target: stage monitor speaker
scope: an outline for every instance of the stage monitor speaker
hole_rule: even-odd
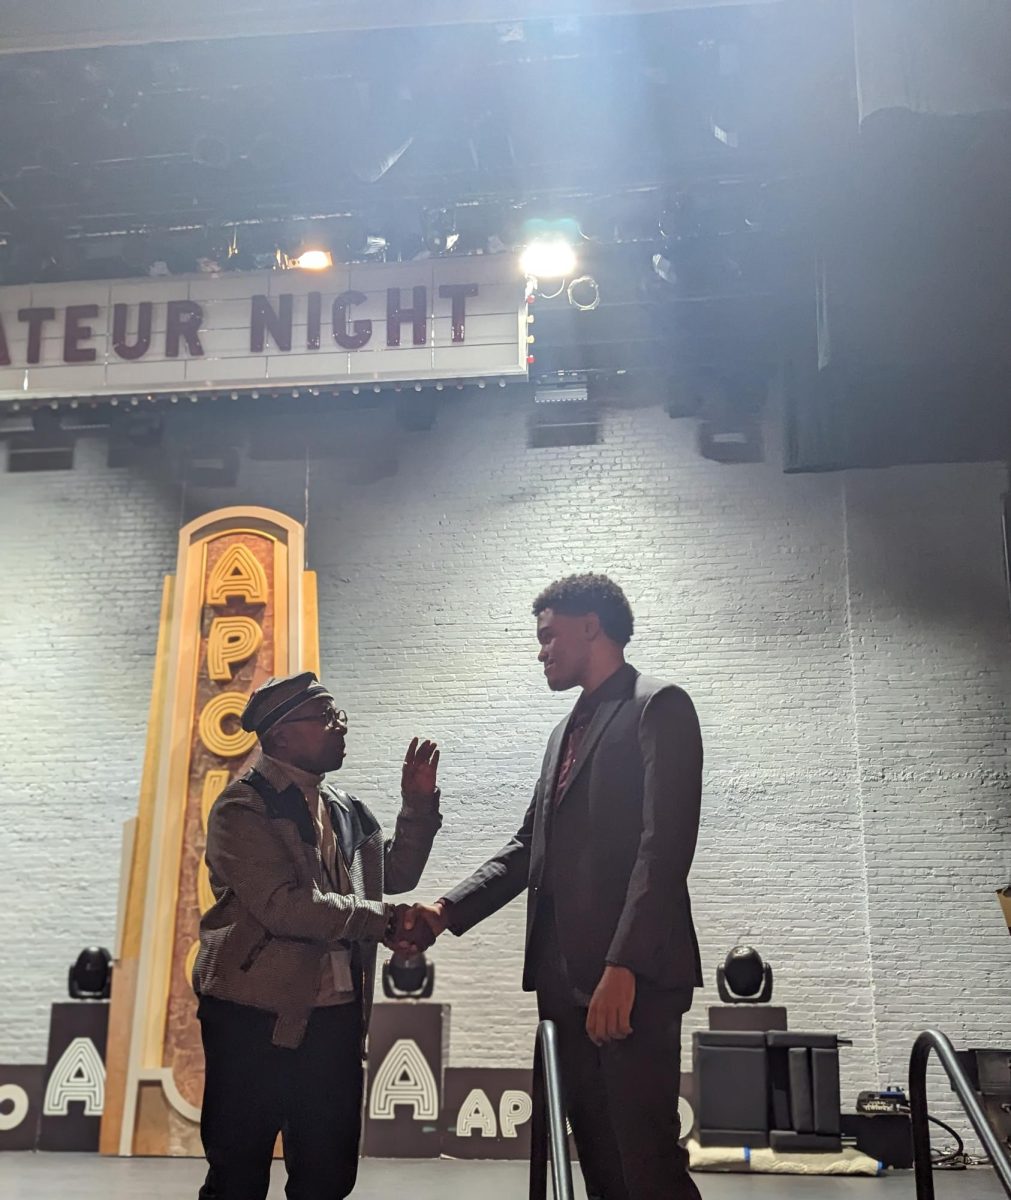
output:
[[[699,1032],[694,1035],[693,1048],[698,1139],[702,1146],[748,1146],[756,1148],[768,1145],[768,1060],[765,1034],[761,1032]]]
[[[958,1056],[980,1098],[984,1111],[995,1130],[1006,1146],[1011,1150],[1011,1048],[973,1048],[958,1052]]]
[[[836,1035],[772,1032],[767,1035],[771,1089],[772,1126],[769,1144],[772,1149],[784,1152],[832,1152],[840,1149],[840,1083],[838,1053],[840,1042]]]
[[[1006,1098],[1011,1101],[1011,1048],[972,1048],[957,1052],[960,1063],[966,1071],[974,1089],[982,1095]]]
[[[854,1139],[858,1150],[887,1167],[907,1169],[913,1167],[913,1152],[910,1117],[906,1114],[867,1115],[854,1113],[843,1113],[841,1117],[842,1136],[847,1139]]]

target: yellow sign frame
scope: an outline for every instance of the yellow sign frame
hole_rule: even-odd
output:
[[[179,989],[179,973],[173,969],[187,814],[192,804],[194,739],[211,744],[212,764],[205,774],[197,803],[204,824],[209,805],[225,780],[240,771],[249,754],[250,740],[219,722],[237,710],[244,695],[266,677],[304,669],[319,670],[316,574],[305,570],[305,539],[303,525],[284,514],[257,506],[220,509],[192,521],[180,531],[176,575],[165,578],[145,760],[137,819],[128,823],[132,844],[120,923],[120,953],[114,969],[107,1068],[106,1102],[99,1149],[107,1155],[198,1155],[199,1107],[182,1093],[174,1075],[166,1026],[172,988]],[[209,589],[209,552],[217,543],[235,545],[243,535],[266,553],[267,539],[272,546],[269,640],[251,635],[238,618],[217,616],[215,606],[226,601],[221,588]],[[235,689],[220,667],[230,658],[244,663],[245,686]],[[208,667],[210,631],[216,619],[229,621],[212,653],[213,663]],[[204,867],[196,880],[201,912],[211,900]],[[198,683],[217,690],[198,713]],[[235,567],[234,579],[242,579],[241,563]],[[192,945],[185,961],[192,964]]]

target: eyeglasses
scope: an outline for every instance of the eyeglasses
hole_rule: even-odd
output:
[[[329,707],[323,711],[299,717],[293,717],[281,723],[285,724],[309,722],[322,724],[324,728],[328,730],[342,727],[346,729],[348,725],[348,717],[344,710]]]

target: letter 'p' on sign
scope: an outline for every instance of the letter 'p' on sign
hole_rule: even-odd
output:
[[[443,1153],[451,1157],[478,1159],[528,1159],[530,1151],[530,1124],[533,1112],[532,1095],[532,1073],[529,1069],[495,1068],[450,1068],[445,1074],[445,1092],[442,1118],[443,1134]]]

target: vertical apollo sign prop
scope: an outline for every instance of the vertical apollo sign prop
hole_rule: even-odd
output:
[[[113,989],[107,1064],[109,1075],[100,1149],[111,1154],[187,1155],[199,1152],[198,1123],[203,1084],[203,1063],[191,978],[200,915],[214,902],[204,858],[206,822],[211,805],[229,780],[242,772],[255,744],[255,736],[242,731],[237,720],[251,691],[269,676],[318,667],[315,575],[304,570],[304,531],[298,523],[270,509],[223,509],[192,522],[181,531],[177,574],[166,581],[146,761]]]

